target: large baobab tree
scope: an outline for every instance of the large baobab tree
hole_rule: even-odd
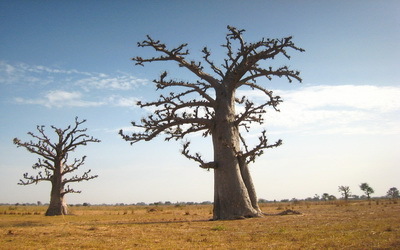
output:
[[[128,135],[120,130],[123,139],[132,143],[151,140],[160,134],[165,134],[165,139],[187,139],[187,135],[201,131],[205,137],[211,136],[213,145],[214,159],[210,162],[205,162],[199,153],[191,154],[189,148],[190,142],[186,141],[183,145],[182,153],[188,158],[199,162],[201,167],[214,170],[214,219],[230,219],[261,216],[262,214],[257,204],[257,198],[247,164],[254,161],[267,148],[280,146],[281,140],[269,145],[265,131],[260,135],[258,144],[251,147],[246,143],[244,134],[248,132],[252,123],[263,124],[266,108],[271,107],[278,111],[278,106],[282,99],[255,81],[261,78],[271,80],[275,77],[285,77],[290,83],[294,80],[301,81],[298,71],[291,70],[286,66],[274,68],[272,66],[264,67],[260,65],[264,61],[281,56],[291,59],[287,50],[304,51],[292,42],[292,36],[280,39],[262,39],[258,42],[250,43],[246,42],[242,36],[245,30],[241,30],[228,26],[226,41],[222,46],[226,51],[226,57],[220,67],[211,60],[211,51],[206,47],[202,48],[203,62],[190,61],[186,59],[189,54],[186,43],[174,48],[169,48],[164,44],[148,36],[146,40],[138,43],[138,47],[150,47],[161,55],[149,58],[136,57],[132,60],[143,67],[144,63],[157,62],[174,62],[191,73],[198,79],[194,81],[181,81],[173,79],[168,79],[168,73],[164,72],[154,82],[158,90],[170,90],[165,94],[160,95],[158,100],[151,102],[137,102],[140,107],[153,107],[155,111],[139,123],[131,122],[138,131]],[[247,87],[252,90],[261,92],[266,98],[263,103],[258,104],[244,96],[240,96],[236,90]]]
[[[69,153],[73,151],[79,146],[83,146],[91,142],[99,142],[101,141],[86,134],[87,129],[79,128],[86,120],[79,121],[76,116],[74,125],[63,129],[51,126],[56,135],[53,139],[45,133],[45,126],[37,126],[38,133],[27,132],[34,139],[27,142],[22,142],[19,138],[14,138],[13,142],[19,147],[24,147],[30,152],[40,156],[37,163],[32,166],[33,169],[41,170],[35,175],[30,175],[26,173],[22,176],[25,178],[20,180],[19,185],[25,185],[36,184],[42,181],[50,181],[52,186],[49,206],[46,212],[46,216],[60,215],[64,215],[68,214],[67,206],[64,197],[68,193],[80,193],[81,191],[75,190],[69,186],[70,183],[86,181],[96,178],[98,175],[90,175],[91,170],[87,170],[81,176],[75,175],[67,177],[68,175],[77,170],[85,163],[86,156],[81,157],[80,159],[76,158],[72,161],[68,163],[68,159]]]

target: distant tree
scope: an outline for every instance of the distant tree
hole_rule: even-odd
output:
[[[341,192],[343,198],[347,201],[349,197],[351,194],[349,186],[339,186],[338,190],[340,191],[338,192]]]
[[[337,198],[333,195],[329,195],[328,200],[336,200]]]
[[[162,133],[166,135],[166,140],[182,140],[189,134],[201,132],[204,137],[211,135],[214,153],[213,161],[205,162],[199,153],[192,155],[189,151],[189,142],[184,143],[182,154],[186,157],[199,163],[201,167],[214,170],[214,219],[230,219],[262,216],[262,212],[258,206],[256,194],[248,167],[249,163],[254,161],[265,149],[280,146],[282,140],[269,144],[265,131],[260,135],[258,144],[253,147],[247,145],[241,133],[248,132],[251,124],[264,124],[263,115],[268,107],[277,108],[282,99],[271,91],[260,85],[256,81],[263,78],[270,80],[274,77],[285,77],[290,83],[294,80],[301,81],[298,71],[291,70],[286,66],[276,67],[264,67],[264,61],[274,59],[279,56],[289,59],[288,50],[305,51],[293,44],[291,36],[280,39],[265,39],[252,43],[246,42],[242,36],[245,30],[241,30],[228,26],[228,33],[222,46],[226,49],[226,57],[220,67],[211,60],[211,51],[205,46],[202,51],[204,62],[188,61],[189,52],[186,48],[188,44],[182,44],[174,48],[169,48],[163,43],[148,36],[143,42],[138,43],[138,47],[149,47],[162,55],[149,58],[138,57],[133,58],[137,65],[153,62],[174,62],[180,67],[193,74],[196,79],[189,82],[172,79],[167,79],[168,73],[164,71],[154,82],[158,90],[170,90],[155,101],[146,103],[141,102],[137,104],[143,108],[149,107],[154,108],[154,112],[139,123],[131,122],[139,131],[128,135],[120,131],[121,136],[127,141],[134,143],[141,141],[149,141]],[[245,96],[238,96],[238,88],[243,88],[258,91],[266,97],[265,103],[257,104]]]
[[[267,203],[268,201],[268,200],[261,198],[258,200],[258,203]]]
[[[364,192],[366,195],[369,201],[370,197],[370,194],[374,193],[374,191],[372,187],[370,187],[368,183],[361,183],[360,186],[359,186],[362,191],[364,191]]]
[[[321,198],[323,198],[321,199],[325,201],[329,200],[329,196],[331,196],[327,193],[323,193]]]
[[[86,155],[79,159],[75,158],[72,162],[68,163],[68,159],[69,153],[73,151],[79,146],[84,146],[91,142],[99,142],[101,141],[85,134],[87,128],[83,129],[79,128],[86,120],[79,121],[76,116],[74,126],[69,126],[65,129],[58,128],[51,126],[56,134],[54,141],[45,132],[45,126],[37,126],[38,135],[31,132],[27,132],[35,141],[22,142],[19,138],[14,138],[13,141],[18,147],[24,147],[30,152],[40,156],[37,162],[31,167],[36,170],[42,169],[36,176],[25,173],[23,176],[25,180],[20,179],[19,185],[25,185],[36,184],[42,181],[50,181],[52,186],[49,206],[46,212],[46,216],[61,215],[69,214],[64,198],[67,193],[79,193],[82,191],[77,191],[71,188],[68,184],[76,182],[87,181],[99,177],[96,175],[89,175],[91,170],[86,171],[80,176],[77,175],[69,177],[66,176],[75,171],[85,163]]]
[[[395,199],[400,197],[399,190],[395,187],[390,188],[387,192],[387,196],[391,198],[391,199]]]

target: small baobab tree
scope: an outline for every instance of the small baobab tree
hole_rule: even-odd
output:
[[[79,121],[76,116],[74,125],[63,129],[51,126],[56,135],[53,139],[45,132],[45,126],[37,126],[38,133],[27,132],[34,139],[27,142],[22,142],[19,138],[14,138],[13,141],[18,147],[24,147],[30,152],[40,156],[37,163],[32,166],[32,168],[40,171],[35,175],[30,175],[26,173],[22,176],[25,178],[20,180],[19,185],[25,185],[36,184],[42,181],[50,181],[52,186],[49,206],[46,212],[46,216],[60,215],[64,215],[68,214],[67,206],[65,202],[64,196],[69,193],[80,193],[81,191],[75,190],[69,186],[70,183],[86,181],[99,177],[96,175],[90,175],[91,169],[87,170],[81,175],[68,176],[82,166],[85,162],[86,156],[81,157],[80,159],[76,158],[72,161],[68,162],[69,153],[73,151],[79,146],[84,146],[91,142],[99,142],[101,141],[86,134],[87,129],[79,128],[86,120]]]
[[[193,75],[195,79],[188,81],[182,81],[174,79],[168,79],[168,72],[163,72],[154,82],[158,90],[164,90],[169,91],[159,96],[158,100],[150,102],[137,102],[141,108],[151,107],[155,110],[150,116],[142,119],[140,123],[132,122],[137,131],[129,135],[120,130],[121,136],[127,141],[134,143],[141,141],[149,141],[162,133],[166,135],[165,140],[179,140],[186,139],[189,134],[201,132],[204,137],[210,136],[213,144],[213,160],[207,161],[198,153],[194,154],[189,151],[190,141],[184,142],[182,152],[184,156],[199,163],[202,168],[214,169],[214,200],[213,219],[230,219],[261,216],[262,214],[257,204],[257,197],[247,164],[255,161],[256,157],[261,155],[265,149],[281,145],[281,140],[269,144],[265,130],[259,137],[259,142],[252,146],[246,144],[244,133],[248,132],[252,124],[263,124],[266,108],[271,107],[278,111],[278,105],[282,102],[281,98],[260,84],[257,80],[263,79],[271,80],[275,77],[285,77],[289,82],[301,80],[299,71],[295,71],[286,66],[275,67],[261,65],[280,56],[289,59],[288,50],[305,51],[295,45],[290,36],[280,39],[265,39],[252,43],[246,42],[242,36],[245,31],[228,26],[228,33],[222,46],[226,52],[226,57],[220,66],[211,60],[211,51],[206,47],[202,48],[203,61],[186,60],[189,54],[186,43],[170,49],[163,43],[148,36],[146,40],[138,43],[138,47],[148,47],[159,53],[156,57],[144,58],[138,56],[133,58],[137,65],[142,66],[146,63],[155,62],[173,62]],[[238,90],[243,88],[259,92],[265,96],[263,103],[256,103],[247,97],[239,94]]]
[[[338,189],[340,193],[341,193],[343,198],[347,201],[351,194],[351,192],[349,186],[339,186]]]
[[[390,188],[387,192],[387,196],[392,199],[394,200],[395,199],[400,197],[400,195],[399,190],[395,187]]]
[[[359,186],[362,191],[364,191],[364,192],[366,195],[369,201],[370,197],[370,196],[373,192],[374,194],[374,189],[371,187],[370,187],[368,183],[361,183],[360,186]]]

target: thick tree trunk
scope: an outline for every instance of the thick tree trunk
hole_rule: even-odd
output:
[[[222,99],[217,101],[218,105],[215,116],[214,125],[212,132],[214,151],[214,161],[217,164],[214,170],[214,211],[213,220],[226,219],[235,219],[260,216],[259,212],[253,208],[249,194],[241,174],[237,153],[240,149],[238,128],[234,125],[235,116],[234,101],[231,97],[235,95],[224,92],[217,93],[217,97]]]
[[[45,214],[46,216],[67,215],[68,211],[67,204],[65,203],[63,191],[64,187],[62,183],[61,167],[59,167],[54,171],[53,180],[51,181],[52,185],[50,203],[48,208]]]
[[[51,197],[50,204],[45,214],[47,216],[66,215],[68,214],[68,210],[67,205],[64,200],[64,197],[59,194],[53,194],[52,192]]]
[[[261,215],[262,215],[262,212],[258,204],[258,201],[256,193],[254,186],[249,169],[245,159],[241,158],[239,158],[239,163],[241,175],[248,192],[251,202],[253,208]]]
[[[214,171],[214,182],[215,186],[214,203],[214,213],[213,218],[214,220],[225,219],[236,219],[253,217],[257,217],[261,215],[257,210],[253,208],[247,189],[241,177],[239,169],[237,164],[228,163],[228,161],[218,161],[218,167]]]

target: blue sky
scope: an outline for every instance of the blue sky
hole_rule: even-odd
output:
[[[213,199],[213,174],[198,167],[179,153],[181,142],[164,142],[162,136],[151,142],[142,142],[131,146],[116,134],[120,128],[129,129],[130,121],[138,120],[148,112],[133,105],[138,100],[155,100],[158,96],[151,81],[166,69],[173,78],[192,80],[193,76],[172,64],[149,64],[144,67],[135,67],[130,59],[135,56],[154,56],[151,50],[139,48],[135,45],[148,34],[172,47],[188,42],[191,53],[189,59],[200,60],[200,50],[206,45],[212,50],[214,62],[223,62],[223,47],[227,25],[246,29],[245,40],[256,41],[262,38],[278,38],[293,35],[295,44],[305,49],[305,53],[291,52],[291,61],[280,58],[267,64],[278,66],[285,65],[301,71],[303,83],[288,83],[279,79],[261,83],[284,98],[280,113],[268,110],[263,128],[267,129],[271,140],[283,139],[284,144],[278,148],[267,151],[251,168],[258,196],[269,200],[313,197],[326,192],[340,197],[337,188],[340,184],[350,186],[353,194],[362,195],[358,185],[362,182],[368,182],[380,197],[392,186],[400,187],[399,177],[400,119],[400,73],[398,69],[400,53],[400,3],[395,1],[177,1],[0,1],[0,133],[0,190],[0,203],[49,201],[50,183],[27,186],[15,185],[25,172],[34,173],[31,167],[38,157],[12,144],[13,137],[30,140],[26,133],[35,129],[37,125],[65,127],[73,122],[76,115],[87,120],[88,133],[103,141],[77,150],[76,156],[87,155],[86,168],[91,168],[100,178],[73,186],[84,192],[67,196],[68,203],[127,203],[165,201],[204,201]],[[193,137],[197,150],[210,159],[211,140]],[[257,101],[263,101],[257,93],[246,90],[240,91]],[[249,134],[249,140],[258,134]]]

